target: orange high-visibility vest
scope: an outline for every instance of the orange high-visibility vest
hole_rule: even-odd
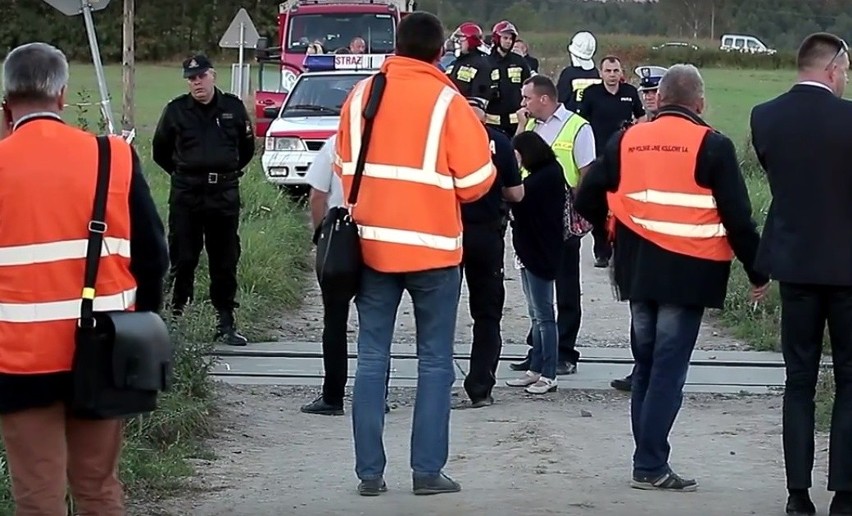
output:
[[[607,195],[610,210],[615,219],[642,237],[669,251],[697,258],[718,261],[731,261],[733,254],[711,190],[698,185],[695,176],[698,152],[705,136],[711,129],[678,116],[665,116],[628,128],[623,136],[620,149],[620,183],[617,191]]]
[[[70,371],[75,345],[74,335],[80,311],[89,223],[92,214],[97,172],[97,144],[94,136],[56,120],[36,119],[24,123],[11,135],[0,141],[0,374],[37,374]],[[129,145],[118,137],[111,137],[111,174],[106,215],[106,230],[97,280],[94,307],[96,311],[132,309],[135,303],[136,281],[130,271],[130,220],[128,200],[132,169],[132,157]]]
[[[495,178],[487,132],[471,108],[446,75],[429,63],[392,55],[383,63],[382,70],[387,75],[387,84],[375,121],[357,202],[350,212],[359,227],[364,262],[368,267],[383,272],[413,272],[460,265],[462,255],[462,229],[460,203],[475,201],[488,192]],[[335,170],[342,178],[345,200],[349,195],[361,142],[364,123],[362,114],[368,98],[372,77],[358,83],[343,106],[336,146]]]

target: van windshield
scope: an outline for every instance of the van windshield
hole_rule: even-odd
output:
[[[324,53],[331,53],[341,48],[348,48],[354,38],[361,37],[366,44],[366,53],[385,54],[394,52],[395,19],[389,14],[371,13],[319,13],[315,14],[297,14],[290,17],[287,39],[287,53],[305,53],[310,44],[317,43],[322,46]]]

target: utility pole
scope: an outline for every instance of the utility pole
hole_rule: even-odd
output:
[[[122,127],[124,131],[131,131],[135,126],[134,100],[135,80],[135,36],[134,32],[135,14],[135,0],[124,0],[123,11],[123,53],[122,74],[123,94]]]

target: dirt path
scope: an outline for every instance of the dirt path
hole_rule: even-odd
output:
[[[560,391],[546,399],[533,399],[505,387],[496,392],[498,403],[487,409],[456,411],[452,415],[451,457],[446,471],[463,485],[462,493],[432,497],[414,497],[410,492],[408,449],[411,414],[411,390],[392,389],[391,400],[397,407],[387,418],[385,440],[390,463],[386,475],[390,492],[377,499],[356,496],[349,407],[345,418],[300,415],[297,408],[314,390],[296,387],[222,387],[225,409],[222,434],[211,443],[220,459],[197,463],[199,474],[192,494],[157,507],[138,507],[130,514],[214,516],[346,515],[396,516],[492,514],[502,516],[552,514],[608,516],[726,516],[782,514],[785,496],[780,438],[780,398],[771,396],[750,397],[688,396],[673,433],[673,466],[684,474],[697,477],[701,485],[697,493],[681,494],[635,491],[628,487],[632,449],[627,397],[615,392]],[[824,488],[826,453],[823,439],[819,442],[814,494],[815,501],[824,511],[829,500]]]
[[[578,341],[578,347],[628,347],[629,314],[627,304],[615,301],[609,280],[609,270],[593,268],[592,237],[588,236],[583,239],[582,259],[583,319]],[[280,325],[279,339],[283,341],[305,341],[320,342],[322,329],[322,305],[315,279],[311,277],[309,281],[310,289],[306,292],[301,311],[283,315]],[[504,342],[508,344],[525,342],[529,326],[527,307],[516,271],[512,263],[510,235],[507,235],[506,272],[506,298],[502,326]],[[711,323],[705,322],[696,349],[713,350],[748,350],[747,346],[718,332]],[[395,337],[398,342],[414,343],[414,323],[410,298],[406,294],[401,304]],[[460,306],[456,337],[456,343],[465,343],[470,341],[472,323],[469,315],[467,290],[465,285]],[[350,317],[350,339],[354,340],[357,336],[357,317],[353,308]]]

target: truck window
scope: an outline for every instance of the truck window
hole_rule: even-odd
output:
[[[362,37],[367,44],[367,53],[380,54],[392,53],[394,48],[395,21],[390,14],[368,13],[323,13],[321,14],[297,14],[290,17],[287,39],[287,53],[305,53],[308,45],[315,42],[321,44],[325,53],[331,53],[340,48],[347,48],[354,37]]]
[[[756,42],[758,41],[753,40],[749,39],[751,40],[747,40],[747,48],[756,50],[760,48],[760,45]]]
[[[730,47],[733,45],[733,38],[731,37],[724,37],[722,42],[723,46]]]

